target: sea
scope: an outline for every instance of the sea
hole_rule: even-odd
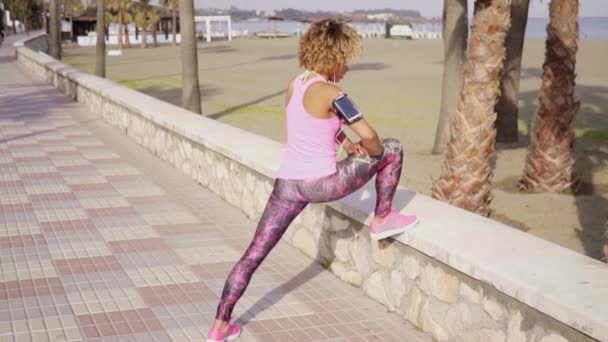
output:
[[[232,27],[233,31],[254,33],[263,31],[274,30],[293,34],[305,31],[309,24],[292,21],[272,21],[250,22],[245,21],[241,22],[232,22]],[[583,17],[579,19],[579,39],[584,40],[608,40],[608,17]],[[549,21],[549,18],[529,18],[526,30],[526,38],[533,39],[542,39],[546,38],[546,27]],[[359,23],[355,22],[350,24],[365,32],[384,32],[384,24],[380,23]],[[413,24],[413,31],[432,32],[441,32],[442,28],[440,23],[433,24],[428,23],[424,24]],[[226,32],[226,23],[212,23],[212,32],[222,31]],[[198,24],[197,30],[204,31],[204,24]]]

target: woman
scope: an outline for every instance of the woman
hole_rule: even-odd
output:
[[[360,143],[352,143],[340,129],[343,123],[332,108],[333,101],[343,92],[334,84],[342,79],[348,70],[348,65],[361,49],[361,39],[353,28],[337,20],[325,19],[313,23],[300,40],[299,53],[300,64],[307,71],[290,81],[286,98],[287,126],[288,133],[286,154],[278,173],[273,190],[249,247],[228,276],[217,311],[216,319],[208,334],[208,342],[226,341],[237,338],[241,332],[241,327],[229,323],[233,308],[244,292],[254,272],[280,239],[294,218],[310,203],[328,202],[344,197],[358,189],[376,175],[377,200],[374,218],[370,226],[371,238],[378,239],[403,232],[417,222],[416,216],[403,216],[392,209],[391,203],[399,181],[402,165],[402,146],[397,140],[391,139],[380,140],[375,130],[363,118],[349,126],[360,138]],[[336,139],[350,155],[344,161],[336,163]]]

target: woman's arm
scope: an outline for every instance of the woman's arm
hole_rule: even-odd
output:
[[[378,135],[374,129],[364,118],[348,126],[361,138],[361,144],[370,155],[375,156],[381,155],[383,151],[383,146]]]
[[[341,89],[334,84],[326,83],[316,83],[311,86],[305,95],[304,100],[304,106],[309,113],[321,118],[329,118],[334,115],[332,108],[332,104],[335,98],[342,93]],[[377,133],[364,118],[348,126],[360,137],[360,144],[370,155],[375,156],[382,154],[383,150],[383,146]]]

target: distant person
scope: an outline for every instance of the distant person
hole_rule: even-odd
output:
[[[401,143],[394,139],[381,139],[352,103],[335,83],[344,77],[352,60],[361,50],[362,41],[354,29],[340,21],[329,19],[313,22],[299,42],[299,62],[306,70],[289,82],[286,98],[287,128],[287,151],[279,171],[271,194],[250,245],[228,275],[218,307],[215,321],[208,331],[208,342],[228,341],[237,338],[242,330],[240,326],[230,323],[233,308],[244,293],[254,272],[281,238],[294,218],[310,203],[330,202],[345,197],[360,188],[376,175],[376,189],[377,193],[375,215],[370,227],[370,236],[377,240],[401,233],[418,222],[416,216],[404,216],[392,208],[392,201],[401,176],[403,152]],[[352,143],[341,130],[343,123],[348,123],[350,128],[362,139],[359,143]],[[337,163],[336,141],[341,144],[349,156]]]
[[[5,24],[4,19],[5,21],[5,15],[4,6],[1,2],[0,4],[0,46],[1,46],[5,37]]]

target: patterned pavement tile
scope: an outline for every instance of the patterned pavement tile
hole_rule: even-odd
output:
[[[23,186],[27,187],[31,186],[58,185],[64,185],[65,183],[60,173],[48,173],[46,174],[24,174],[20,176],[23,181]]]
[[[53,232],[45,232],[49,252],[54,260],[63,259],[84,258],[88,258],[111,255],[112,254],[102,236],[98,231],[90,229],[83,229],[64,232],[57,231]]]
[[[70,234],[76,231],[87,230],[94,230],[95,226],[93,222],[89,219],[83,219],[81,220],[67,220],[51,222],[44,222],[40,223],[40,230],[48,235],[46,237],[53,236],[49,234],[71,233]]]
[[[13,249],[18,248],[22,248],[36,246],[46,246],[47,244],[43,234],[35,234],[31,235],[21,235],[4,237],[0,237],[0,248]]]
[[[21,180],[20,174],[19,173],[17,169],[14,165],[14,164],[9,167],[3,166],[0,170],[0,181],[2,182],[17,181]]]
[[[198,278],[187,265],[181,264],[173,264],[169,265],[162,265],[143,267],[125,270],[137,288],[164,285],[199,282]]]
[[[0,186],[0,204],[5,205],[25,204],[30,202],[28,195],[23,187],[23,186],[8,187],[4,187]]]
[[[200,233],[204,231],[205,223],[198,223],[194,224],[178,224],[158,225],[154,226],[155,231],[161,236],[166,237],[178,235],[188,235]],[[215,230],[212,231],[215,232]]]
[[[56,154],[69,153],[73,153],[78,150],[75,146],[72,145],[67,142],[61,141],[57,141],[59,142],[45,142],[44,146],[42,146],[42,150],[46,152],[49,156]]]
[[[98,147],[104,146],[102,141],[90,135],[84,135],[80,136],[77,136],[69,137],[68,141],[73,145],[77,147],[83,147],[100,146]]]
[[[88,136],[90,136],[91,132],[87,129],[83,127],[79,126],[71,126],[67,127],[61,127],[55,131],[59,132],[66,137]]]
[[[111,151],[104,147],[102,148],[81,148],[80,151],[83,157],[90,161],[107,160],[119,159],[120,157],[119,155]]]
[[[54,259],[53,263],[57,271],[60,275],[64,275],[99,272],[116,272],[122,270],[121,266],[114,256],[110,255],[106,255],[102,256],[86,257],[66,259]]]
[[[80,220],[88,218],[87,214],[83,208],[82,208],[77,200],[58,200],[50,202],[34,202],[34,211],[39,222],[65,221],[74,220]]]
[[[60,154],[49,157],[51,160],[54,166],[57,168],[73,166],[85,166],[90,165],[90,162],[86,159],[79,156],[75,156],[64,154]]]
[[[10,155],[4,154],[0,154],[0,165],[9,165],[15,162],[12,156]]]
[[[86,211],[88,216],[92,218],[107,217],[113,217],[120,216],[124,217],[126,216],[135,215],[136,213],[135,209],[127,205],[128,206],[118,207],[95,208],[87,209]]]
[[[70,192],[70,188],[65,184],[44,184],[42,185],[33,185],[25,186],[26,193],[34,195],[37,194],[50,194],[59,193]]]
[[[158,235],[157,232],[152,228],[144,223],[137,225],[138,224],[130,225],[126,224],[107,228],[100,228],[99,231],[102,235],[105,241],[109,242],[116,241],[141,240],[139,239],[153,239],[159,236]]]
[[[92,193],[90,197],[86,198],[79,198],[80,205],[86,209],[99,209],[116,208],[125,207],[129,206],[129,202],[125,199],[117,195],[117,193],[115,196],[100,194],[100,196],[96,196],[95,197],[96,193]],[[115,194],[113,191],[112,194]]]
[[[39,205],[43,205],[44,203],[56,201],[73,201],[77,200],[75,194],[71,192],[67,192],[63,193],[57,193],[43,194],[39,194],[29,195],[31,202]]]
[[[141,296],[148,305],[152,307],[159,306],[165,306],[175,304],[184,304],[202,302],[200,303],[217,302],[218,298],[203,282],[192,282],[177,284],[176,283],[161,285],[155,285],[143,287],[138,287],[137,289]]]
[[[36,135],[36,139],[41,143],[45,143],[53,141],[65,141],[65,136],[54,129],[55,127],[48,125],[39,124],[35,125],[29,125],[32,130],[40,132]]]
[[[50,163],[39,164],[33,163],[25,163],[21,164],[17,164],[17,169],[19,173],[23,175],[32,174],[41,174],[56,173],[57,169]]]
[[[98,184],[84,184],[72,185],[70,186],[71,190],[75,192],[78,195],[82,194],[91,193],[95,194],[97,192],[112,191],[116,193],[118,193],[110,183],[100,183]]]
[[[37,219],[36,214],[32,208],[25,208],[24,206],[22,210],[18,210],[2,212],[0,219],[0,236],[27,235],[37,234],[40,233],[40,227]]]
[[[30,279],[16,280],[4,280],[0,285],[0,300],[8,300],[29,297],[59,295],[64,294],[65,291],[61,282],[60,278],[55,276],[56,277],[47,277]]]
[[[117,181],[113,183],[114,188],[124,197],[131,197],[154,196],[158,196],[165,195],[165,192],[159,187],[155,184],[149,181],[144,179],[138,178],[139,179],[120,182]]]
[[[75,315],[87,315],[117,311],[142,309],[146,309],[147,306],[137,290],[133,287],[128,287],[124,288],[113,288],[97,290],[95,289],[89,289],[65,293]]]
[[[118,240],[108,242],[108,245],[114,254],[127,253],[135,253],[139,254],[141,253],[152,252],[160,250],[164,250],[169,249],[163,239],[157,238],[146,238],[144,239],[140,239]],[[0,241],[0,247],[1,245],[1,239]]]
[[[100,337],[139,334],[162,331],[162,325],[151,309],[147,308],[129,309],[121,311],[114,311],[105,313],[85,314],[76,316],[79,324],[83,329],[85,337],[89,339]]]
[[[181,263],[180,260],[171,250],[156,250],[154,251],[150,251],[135,253],[132,252],[116,254],[115,256],[119,261],[123,269],[135,271],[141,269],[148,269],[152,267],[163,266],[169,266]]]
[[[197,218],[186,209],[174,203],[159,202],[157,203],[149,203],[135,204],[134,206],[140,216],[151,226],[157,225],[178,224],[189,224],[198,222]]]
[[[13,158],[16,160],[26,158],[47,158],[47,154],[46,154],[43,149],[42,151],[39,146],[34,146],[36,147],[21,148],[17,149],[12,149],[10,150]]]

